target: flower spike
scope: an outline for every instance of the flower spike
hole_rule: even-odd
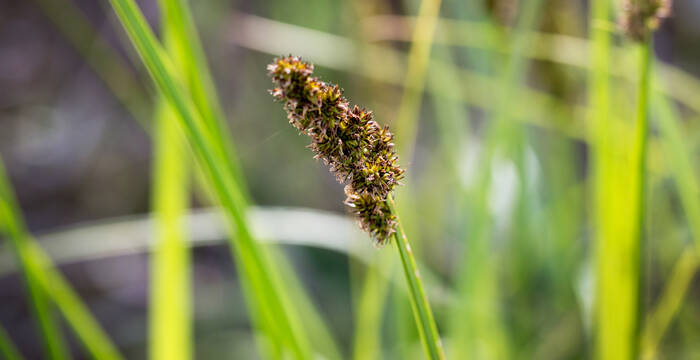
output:
[[[380,245],[385,244],[396,228],[396,220],[386,202],[387,197],[403,177],[405,171],[398,166],[398,158],[394,149],[393,135],[387,127],[383,127],[373,120],[372,112],[357,106],[351,106],[337,85],[329,84],[312,77],[313,65],[302,61],[299,57],[289,56],[276,59],[266,68],[276,87],[269,92],[277,100],[283,102],[290,124],[311,138],[310,149],[327,165],[341,183],[346,183],[345,192],[347,197],[345,202],[359,219],[360,225]]]

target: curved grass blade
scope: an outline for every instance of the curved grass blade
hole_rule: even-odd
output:
[[[244,292],[255,326],[264,331],[267,338],[260,341],[270,346],[264,346],[266,355],[275,358],[292,357],[300,359],[311,358],[310,344],[299,318],[289,303],[289,300],[281,290],[281,280],[264,248],[252,237],[246,219],[247,209],[246,196],[241,190],[236,178],[234,169],[228,160],[225,150],[218,146],[211,129],[198,111],[189,95],[176,76],[175,64],[166,55],[145,21],[143,15],[132,0],[110,0],[111,4],[160,92],[168,101],[178,115],[179,122],[220,204],[224,209],[230,232],[236,236],[230,236],[232,253],[240,270]]]
[[[58,271],[54,268],[50,259],[36,242],[27,232],[9,183],[5,174],[4,166],[0,159],[0,221],[12,243],[27,278],[32,279],[36,287],[34,291],[42,292],[46,299],[40,301],[52,300],[57,306],[88,350],[95,358],[106,359],[120,359],[121,357],[112,343],[69,284]]]

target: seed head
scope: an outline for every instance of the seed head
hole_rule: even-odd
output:
[[[661,22],[670,15],[672,0],[623,0],[622,5],[622,12],[620,20],[620,25],[627,35],[632,39],[639,42],[646,40],[651,34],[656,29],[660,26]]]
[[[339,182],[346,183],[345,192],[347,197],[345,202],[358,218],[361,226],[380,245],[384,244],[395,231],[396,225],[395,217],[386,203],[387,197],[403,177],[404,171],[398,165],[398,159],[394,150],[393,135],[387,127],[383,127],[373,120],[372,112],[357,106],[351,106],[343,95],[343,91],[336,85],[325,83],[312,76],[314,65],[301,61],[300,57],[289,56],[276,59],[266,68],[276,87],[269,91],[277,100],[283,102],[290,124],[311,139],[310,149],[316,154],[315,158],[322,160],[336,176]]]

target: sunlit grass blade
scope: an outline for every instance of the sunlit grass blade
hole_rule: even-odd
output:
[[[231,249],[240,271],[242,284],[253,322],[268,337],[260,342],[270,345],[264,347],[267,356],[278,358],[290,356],[301,359],[309,358],[311,353],[309,341],[297,313],[292,307],[288,298],[280,290],[282,281],[264,248],[253,238],[247,223],[246,215],[247,211],[246,195],[241,191],[233,168],[227,157],[226,150],[219,146],[214,138],[223,134],[212,134],[209,122],[202,119],[203,114],[198,111],[189,95],[176,76],[176,66],[165,54],[135,3],[131,0],[112,0],[111,3],[123,26],[160,92],[168,101],[178,115],[179,122],[216,195],[218,201],[223,208],[231,233]]]
[[[183,218],[187,210],[188,198],[187,153],[183,139],[175,119],[176,115],[162,99],[156,109],[154,133],[155,145],[153,180],[153,206],[155,222],[156,245],[151,257],[151,281],[149,351],[150,359],[188,359],[192,357],[191,281],[189,250],[186,241],[186,225]]]
[[[42,304],[47,305],[46,301],[50,299],[57,306],[93,357],[103,359],[120,359],[121,357],[114,346],[93,316],[58,270],[54,268],[50,259],[27,231],[17,205],[2,163],[0,161],[0,218],[1,224],[18,255],[19,261],[27,277],[32,279],[35,284],[37,292],[42,292],[45,297]]]
[[[591,67],[589,91],[589,99],[591,106],[591,147],[593,158],[592,184],[594,191],[595,271],[596,275],[595,334],[596,356],[600,359],[632,359],[637,349],[636,338],[638,319],[640,246],[639,237],[643,184],[640,174],[640,163],[641,139],[629,133],[633,125],[622,120],[626,116],[611,107],[610,75],[611,44],[610,3],[604,0],[592,2],[590,23],[591,41]],[[641,134],[642,129],[637,125],[636,130]]]
[[[163,15],[164,26],[169,32],[165,41],[168,54],[181,74],[181,80],[188,91],[196,108],[200,112],[202,119],[213,135],[212,139],[214,143],[227,157],[237,183],[241,185],[245,183],[238,157],[233,143],[228,136],[222,136],[229,133],[226,123],[224,114],[219,102],[213,79],[208,67],[205,55],[190,11],[185,0],[159,0],[159,5]],[[239,190],[245,193],[247,190],[242,185]]]
[[[24,358],[19,351],[14,343],[13,343],[5,329],[0,325],[0,353],[5,359],[10,360],[20,360],[24,359]]]

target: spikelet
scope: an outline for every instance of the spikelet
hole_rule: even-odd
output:
[[[644,41],[651,35],[651,33],[659,27],[662,21],[670,15],[672,0],[623,0],[622,5],[622,12],[620,20],[620,25],[626,34],[632,39],[639,42]]]
[[[371,235],[378,245],[383,245],[395,231],[396,221],[386,202],[387,197],[403,177],[405,171],[398,166],[398,159],[394,149],[393,135],[387,127],[383,127],[373,120],[372,112],[349,104],[342,91],[337,85],[325,83],[312,76],[314,65],[302,61],[299,57],[289,56],[276,59],[266,68],[276,87],[269,92],[277,100],[282,102],[290,124],[311,139],[310,149],[327,165],[341,183],[346,183],[345,192],[347,197],[345,202],[359,219],[360,226]]]

